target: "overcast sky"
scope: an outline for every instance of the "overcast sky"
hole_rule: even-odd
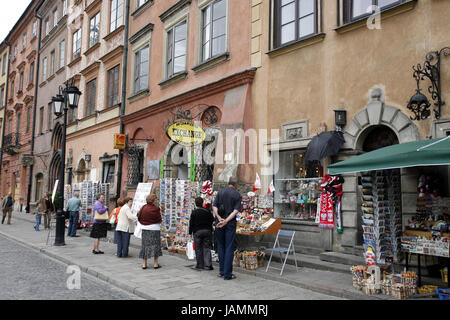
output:
[[[0,11],[0,43],[3,41],[22,14],[31,1],[32,0],[1,0]]]

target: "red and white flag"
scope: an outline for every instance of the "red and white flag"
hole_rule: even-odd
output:
[[[261,189],[262,187],[260,178],[258,174],[256,172],[256,180],[253,186],[253,190],[254,192]]]
[[[272,180],[269,186],[268,193],[269,194],[273,193],[275,190],[274,184],[273,180]]]

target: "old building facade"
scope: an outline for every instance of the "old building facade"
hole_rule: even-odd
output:
[[[56,96],[63,87],[66,80],[67,45],[68,41],[67,22],[68,14],[67,1],[47,0],[42,2],[36,13],[41,27],[41,38],[39,54],[39,70],[37,79],[39,87],[36,105],[35,138],[34,159],[35,157],[32,176],[32,192],[30,200],[33,204],[42,198],[44,192],[53,192],[55,181],[59,179],[61,160],[62,126],[62,119],[56,119],[51,101],[52,97]]]
[[[116,192],[118,168],[118,151],[113,149],[114,139],[114,134],[119,132],[120,121],[119,116],[122,93],[121,85],[122,81],[123,51],[125,20],[125,0],[91,0],[87,1],[70,1],[68,12],[67,60],[66,79],[74,78],[76,85],[82,93],[78,108],[69,117],[67,130],[66,169],[67,173],[66,183],[79,183],[85,180],[93,180],[111,183],[110,195],[115,196]]]
[[[3,145],[2,143],[4,134],[4,130],[6,121],[5,116],[5,108],[7,100],[7,95],[6,95],[8,83],[8,73],[7,71],[8,67],[9,51],[9,47],[4,40],[0,45],[0,120],[0,163],[1,165],[1,160],[3,156]],[[1,178],[1,171],[2,169],[0,164],[0,176]]]
[[[253,104],[258,106],[252,114],[256,128],[280,129],[280,140],[267,144],[271,156],[278,154],[280,170],[273,174],[277,190],[283,190],[283,179],[297,178],[290,174],[303,166],[301,160],[311,139],[320,132],[335,129],[335,109],[346,109],[347,120],[344,136],[346,141],[339,155],[322,160],[319,171],[310,170],[308,178],[327,174],[327,165],[382,146],[442,136],[449,132],[450,109],[443,107],[440,119],[433,117],[420,121],[413,121],[414,115],[407,107],[409,100],[417,90],[412,67],[423,63],[427,54],[449,46],[450,40],[446,29],[450,8],[449,3],[442,1],[405,0],[401,1],[354,1],[344,0],[332,1],[310,0],[252,0],[252,65],[258,68],[253,85],[252,96]],[[355,253],[362,249],[362,231],[360,215],[360,188],[357,174],[344,175],[345,180],[342,204],[344,233],[319,229],[314,221],[293,217],[283,219],[283,228],[297,230],[296,247],[305,252],[319,253],[325,251]],[[413,170],[402,170],[403,202],[403,223],[407,221],[409,215],[415,212],[416,183],[411,183],[416,174]],[[443,101],[450,98],[450,60],[442,55],[441,60],[441,80]],[[431,101],[428,90],[429,83],[425,82],[420,86]],[[273,177],[264,177],[264,186],[268,185]]]
[[[6,125],[3,148],[1,194],[12,192],[17,203],[25,204],[28,193],[28,178],[33,158],[31,157],[32,123],[37,81],[36,77],[37,37],[37,22],[33,12],[40,1],[32,1],[10,32],[5,40],[11,48],[9,62],[7,102],[5,112]]]
[[[237,174],[243,183],[248,183],[254,179],[252,167],[233,164],[225,165],[223,152],[215,152],[221,132],[224,136],[227,129],[246,129],[252,126],[249,114],[251,107],[251,86],[255,73],[250,64],[250,22],[247,18],[251,13],[250,1],[210,0],[150,1],[131,1],[131,7],[127,91],[127,103],[126,114],[123,118],[124,133],[128,135],[128,149],[124,153],[122,183],[125,193],[133,195],[139,182],[153,181],[158,186],[160,176],[187,179],[194,176],[197,181],[211,180],[224,182],[233,174]],[[197,121],[206,130],[206,140],[203,145],[203,154],[175,143],[167,136],[167,127],[180,120]],[[151,170],[152,163],[160,169],[161,175]]]

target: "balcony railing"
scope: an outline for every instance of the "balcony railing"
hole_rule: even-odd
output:
[[[18,133],[13,133],[6,135],[4,138],[4,147],[13,146],[19,146],[19,140],[20,134]]]

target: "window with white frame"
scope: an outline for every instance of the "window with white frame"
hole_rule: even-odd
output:
[[[79,29],[73,33],[73,51],[72,49],[73,58],[71,59],[75,59],[79,57],[81,53],[81,29]]]
[[[171,77],[175,74],[182,72],[186,70],[187,41],[187,22],[186,20],[179,23],[167,32],[167,78]]]
[[[47,70],[47,58],[46,56],[43,60],[42,75],[42,82],[46,80]]]
[[[23,70],[20,74],[19,79],[19,92],[22,92],[23,90],[24,77],[24,73]]]
[[[135,94],[148,88],[149,84],[149,57],[150,47],[151,46],[147,45],[135,52],[135,57],[134,80],[134,92]]]
[[[64,17],[67,13],[67,0],[62,0],[62,17]]]
[[[53,13],[53,27],[57,26],[59,20],[58,11],[59,10],[55,10]]]
[[[97,91],[96,90],[96,79],[93,79],[86,84],[86,108],[85,117],[92,115],[95,111],[96,101],[96,95]]]
[[[22,42],[22,49],[23,51],[26,47],[27,35],[27,33],[24,33],[23,35]]]
[[[123,25],[123,0],[111,0],[111,4],[110,25],[110,32],[112,32],[122,25]]]
[[[14,47],[14,51],[13,60],[15,60],[17,56],[17,52],[18,50],[17,43]]]
[[[90,19],[90,24],[89,43],[89,47],[91,47],[98,43],[99,42],[99,38],[100,18],[100,12],[98,12],[95,16]]]
[[[44,34],[48,35],[50,32],[50,21],[48,18],[45,22],[45,27],[46,31],[45,31],[46,33]]]
[[[55,72],[55,51],[52,51],[50,55],[50,75],[53,75]]]
[[[136,8],[138,8],[145,4],[147,1],[150,1],[148,0],[136,0]]]
[[[394,5],[399,4],[407,0],[344,0],[343,3],[344,19],[344,23],[349,23],[355,20],[357,20],[373,14],[375,8],[377,7],[381,10],[386,9]]]
[[[35,38],[37,34],[37,22],[36,19],[33,23],[32,32],[32,38]]]
[[[62,40],[59,45],[59,69],[63,67],[65,64],[65,40]]]
[[[215,0],[203,9],[202,10],[202,62],[220,54],[225,53],[227,46],[226,47],[227,25],[227,15],[226,0]]]
[[[34,73],[35,65],[34,60],[30,65],[29,81],[29,84],[33,84],[34,80]]]

